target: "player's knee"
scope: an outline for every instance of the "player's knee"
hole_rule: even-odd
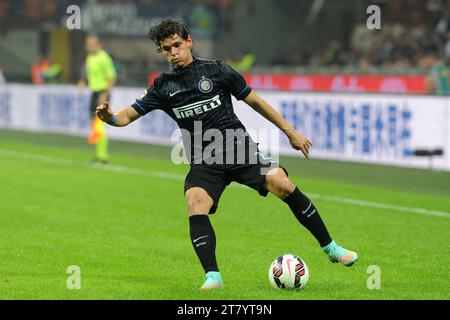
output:
[[[274,193],[277,197],[281,199],[285,199],[288,196],[294,191],[295,187],[295,185],[287,179],[285,181],[281,181],[274,185],[272,193]]]
[[[289,179],[283,169],[279,168],[275,168],[270,171],[266,177],[266,187],[268,191],[274,194],[281,199],[285,198],[295,190],[295,186]]]
[[[192,188],[187,190],[185,195],[190,215],[203,214],[208,214],[210,209],[213,204],[212,200],[205,190],[201,188]]]

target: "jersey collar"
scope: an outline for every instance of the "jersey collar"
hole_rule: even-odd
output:
[[[191,63],[186,66],[182,68],[178,68],[172,65],[172,70],[175,71],[180,72],[180,71],[188,69],[194,66],[194,65],[197,61],[197,58],[194,56],[192,56],[193,59]]]

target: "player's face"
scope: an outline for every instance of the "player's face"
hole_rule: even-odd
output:
[[[86,38],[85,47],[86,51],[89,53],[95,53],[102,48],[99,40],[97,37],[93,36],[90,36]]]
[[[190,35],[187,40],[184,39],[177,34],[175,34],[160,42],[161,51],[166,60],[171,63],[174,67],[180,68],[184,67],[189,64],[192,60],[192,55],[191,51],[192,45],[192,38]]]

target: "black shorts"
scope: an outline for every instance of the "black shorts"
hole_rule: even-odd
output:
[[[258,158],[258,163],[254,164],[202,164],[196,164],[192,165],[188,174],[185,180],[184,193],[189,189],[193,187],[200,187],[206,191],[213,201],[213,205],[208,214],[214,214],[217,210],[220,197],[225,188],[233,181],[243,184],[257,191],[262,196],[267,196],[268,192],[265,186],[266,182],[266,175],[269,170],[273,168],[280,167],[288,174],[286,169],[278,165],[278,162],[273,161],[261,153]]]
[[[91,119],[95,117],[95,112],[98,105],[100,104],[98,100],[99,100],[100,95],[106,91],[96,91],[98,92],[93,92],[91,98],[89,108],[89,114]],[[106,99],[109,100],[109,92]]]

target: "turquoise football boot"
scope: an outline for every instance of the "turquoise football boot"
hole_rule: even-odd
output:
[[[336,263],[341,263],[346,266],[350,267],[351,266],[358,260],[358,256],[357,253],[346,249],[338,245],[333,241],[331,243],[324,247],[322,247],[323,251],[328,255],[331,262]]]
[[[206,279],[201,288],[199,289],[205,290],[209,290],[219,288],[223,288],[223,281],[222,281],[220,272],[211,271],[207,273],[206,274]]]

